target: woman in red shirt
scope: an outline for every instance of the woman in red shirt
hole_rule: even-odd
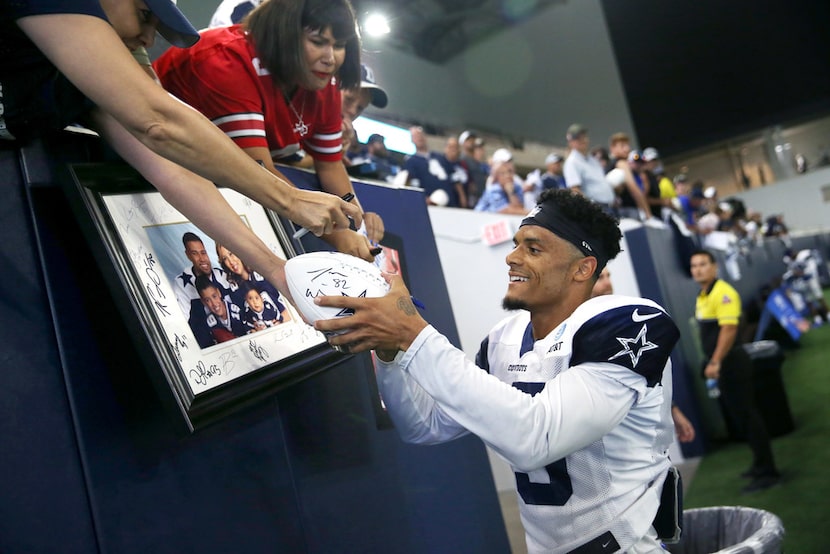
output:
[[[291,163],[301,150],[311,156],[322,188],[341,197],[354,191],[342,162],[341,88],[360,86],[360,44],[353,10],[348,0],[267,0],[249,14],[242,24],[203,31],[199,43],[188,49],[171,48],[155,62],[154,67],[166,89],[207,116],[253,158],[275,172],[274,162]],[[369,241],[358,233],[340,232],[323,237],[339,250],[371,260]],[[372,233],[369,238],[377,239],[377,233]]]

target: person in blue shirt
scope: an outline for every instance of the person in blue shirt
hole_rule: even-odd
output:
[[[493,163],[484,193],[475,206],[475,211],[493,212],[495,213],[523,215],[527,213],[523,200],[522,186],[515,181],[515,170],[511,161],[502,161]]]

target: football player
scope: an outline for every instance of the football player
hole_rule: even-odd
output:
[[[354,308],[355,314],[347,319],[318,321],[315,326],[323,331],[347,331],[329,338],[330,344],[358,351],[374,348],[378,356],[378,382],[385,405],[404,441],[432,445],[473,432],[509,462],[515,472],[520,509],[529,552],[662,552],[653,524],[671,464],[667,452],[672,441],[670,353],[680,334],[670,316],[652,300],[614,295],[591,298],[592,287],[605,264],[619,253],[621,235],[615,219],[585,197],[558,189],[542,193],[539,204],[523,221],[514,238],[515,247],[506,257],[509,281],[503,304],[506,309],[519,311],[497,324],[483,341],[475,364],[419,316],[400,277],[390,277],[391,289],[386,297],[369,299],[325,297],[316,299],[320,305]]]

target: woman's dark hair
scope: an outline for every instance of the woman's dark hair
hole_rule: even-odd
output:
[[[232,251],[227,247],[222,244],[216,242],[215,247],[216,252],[221,268],[225,271],[227,279],[237,284],[244,283],[245,281],[240,274],[233,272],[226,266],[226,262],[222,257],[220,249],[226,250],[232,254]],[[245,269],[250,275],[253,271],[245,262],[240,259],[240,261],[243,265]]]
[[[360,40],[353,9],[349,0],[265,0],[246,17],[242,24],[247,31],[263,66],[269,71],[277,85],[289,85],[302,84],[307,71],[303,47],[303,33],[305,29],[320,31],[330,28],[336,41],[345,41],[345,59],[338,73],[338,82],[341,89],[359,87],[361,74],[360,59]]]

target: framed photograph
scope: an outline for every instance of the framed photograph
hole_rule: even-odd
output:
[[[71,167],[82,205],[91,224],[82,225],[92,241],[102,246],[94,249],[127,323],[139,340],[137,345],[164,400],[178,412],[191,432],[285,387],[334,366],[345,358],[329,347],[322,335],[304,322],[298,312],[278,290],[222,244],[218,244],[165,201],[136,171],[124,164],[79,164]],[[274,213],[233,190],[219,188],[222,195],[243,220],[276,255],[286,260],[295,254],[283,223]]]

